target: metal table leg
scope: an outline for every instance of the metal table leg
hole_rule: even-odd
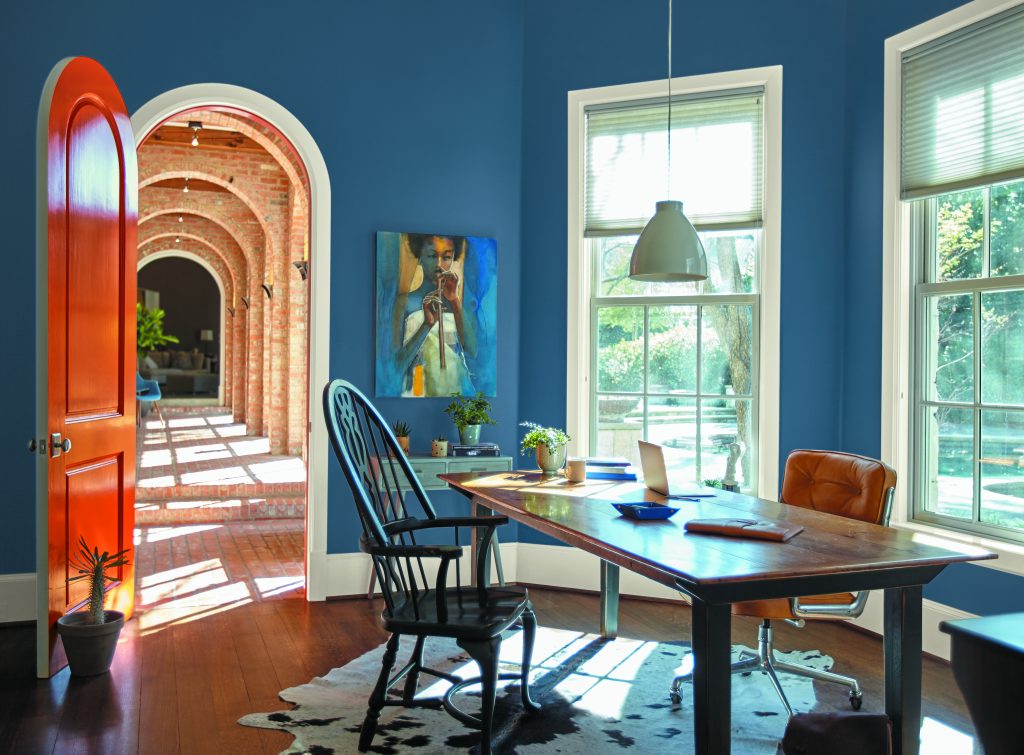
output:
[[[731,608],[730,604],[710,605],[694,597],[692,605],[692,648],[694,659],[693,679],[695,752],[699,755],[717,755],[730,752],[731,712],[731,644],[730,640],[731,624]]]
[[[617,630],[619,606],[619,584],[620,566],[602,560],[600,574],[601,636],[613,639],[617,636]]]
[[[893,723],[893,755],[918,755],[920,744],[922,674],[922,586],[885,589],[884,597],[884,643],[885,711]]]

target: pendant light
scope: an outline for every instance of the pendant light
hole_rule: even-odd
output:
[[[707,279],[707,265],[705,251],[697,233],[693,226],[683,213],[683,202],[668,200],[656,202],[656,212],[643,230],[632,254],[629,277],[634,280],[664,282],[698,281]],[[672,39],[672,0],[668,2],[668,110],[667,127],[668,189],[671,197],[671,120],[672,102],[671,93],[672,71],[671,61]]]

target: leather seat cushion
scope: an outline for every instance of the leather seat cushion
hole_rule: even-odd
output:
[[[733,614],[764,619],[793,619],[797,618],[791,610],[789,599],[782,598],[758,601],[741,602],[733,604],[732,609]],[[802,605],[820,604],[831,605],[848,605],[854,601],[854,595],[850,593],[837,593],[813,596],[803,597],[799,600]]]
[[[873,523],[881,523],[887,490],[895,484],[895,472],[882,462],[858,455],[838,452],[795,450],[788,456],[785,472],[781,500],[786,503]]]

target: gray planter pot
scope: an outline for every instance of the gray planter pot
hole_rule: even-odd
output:
[[[567,446],[564,444],[557,447],[554,454],[549,453],[547,446],[540,444],[535,448],[537,464],[545,476],[557,475],[565,464],[566,458]]]
[[[479,443],[481,425],[470,425],[459,428],[460,440],[462,445],[475,445]]]
[[[72,676],[92,676],[105,673],[109,670],[116,648],[118,638],[124,623],[124,615],[119,611],[107,610],[105,624],[91,624],[85,623],[88,617],[87,612],[77,612],[60,617],[57,623],[57,631],[61,638]]]

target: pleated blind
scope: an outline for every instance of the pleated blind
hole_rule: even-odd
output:
[[[667,100],[624,106],[591,108],[586,114],[585,236],[638,235],[653,214],[656,201],[672,198],[683,201],[686,216],[697,228],[757,227],[762,221],[763,147],[763,89],[747,89],[735,92],[672,99],[671,197],[668,197]]]
[[[907,52],[902,60],[902,197],[912,199],[1024,177],[1024,10],[1016,8]]]

